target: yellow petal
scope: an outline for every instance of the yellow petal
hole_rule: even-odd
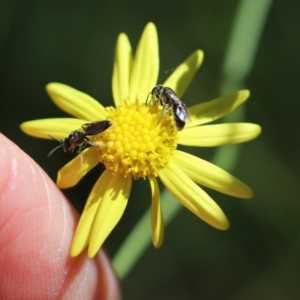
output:
[[[250,94],[249,90],[239,90],[241,91],[234,92],[207,102],[192,106],[188,108],[190,116],[193,121],[186,125],[186,128],[189,127],[198,125],[210,122],[219,118],[233,111],[242,104],[246,101]]]
[[[132,178],[128,176],[127,178],[120,176],[115,175],[112,178],[107,187],[104,195],[96,215],[91,234],[89,243],[88,252],[88,257],[93,258],[96,254],[102,245],[105,240],[116,225],[119,221],[122,216],[127,205],[131,189],[132,182]]]
[[[74,257],[80,254],[86,247],[88,245],[95,217],[99,206],[102,200],[107,187],[112,178],[112,176],[110,172],[106,170],[102,174],[94,186],[89,196],[86,204],[77,226],[75,234],[72,243],[70,252],[70,256]]]
[[[131,70],[132,62],[132,51],[130,43],[127,36],[123,33],[121,33],[118,38],[117,42],[114,62],[112,82],[112,89],[114,101],[116,106],[118,106],[122,100],[129,96],[129,82]]]
[[[151,188],[152,195],[151,214],[152,236],[153,245],[157,248],[159,248],[162,244],[164,236],[164,225],[162,209],[161,204],[159,187],[157,181],[154,177],[149,177],[149,180]]]
[[[193,79],[202,63],[204,55],[204,54],[201,50],[197,50],[188,57],[184,62],[180,64],[164,83],[163,85],[171,88],[174,89],[179,97],[182,97],[188,87]]]
[[[83,124],[87,123],[87,120],[72,118],[50,118],[48,119],[44,119],[29,121],[25,122],[20,125],[21,129],[27,134],[35,137],[47,139],[51,139],[49,135],[54,137],[58,139],[63,139],[67,137],[72,131],[80,129]]]
[[[215,228],[223,230],[228,229],[229,223],[226,217],[220,207],[198,186],[182,171],[172,161],[160,171],[159,176],[166,187],[175,198],[183,205],[200,218]]]
[[[132,72],[130,80],[130,95],[135,98],[137,94],[146,101],[147,96],[151,91],[156,84],[158,76],[159,68],[159,57],[158,40],[156,28],[153,23],[148,23],[145,28],[140,39],[134,59]]]
[[[207,125],[189,128],[186,128],[182,131],[178,132],[179,138],[179,144],[191,146],[196,146],[207,147],[224,145],[229,144],[233,144],[245,142],[251,140],[255,138],[259,135],[261,131],[261,127],[257,124],[245,123],[229,123],[225,124]]]
[[[58,171],[57,182],[57,186],[62,189],[72,187],[76,185],[90,170],[96,166],[99,162],[98,158],[94,151],[93,147],[91,147],[86,149],[79,154],[62,168]]]
[[[106,113],[104,107],[96,100],[90,96],[71,87],[67,85],[59,83],[49,83],[46,87],[47,92],[56,105],[63,110],[68,113],[80,119],[84,119],[89,121],[93,121],[106,119]]]
[[[199,184],[218,191],[219,192],[236,197],[243,198],[249,198],[253,197],[253,191],[246,185],[235,177],[230,174],[217,166],[188,153],[176,150],[173,155],[172,159],[189,178],[195,182]]]

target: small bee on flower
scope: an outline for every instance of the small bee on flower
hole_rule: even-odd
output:
[[[164,87],[160,85],[158,85],[152,89],[151,93],[154,104],[153,106],[160,104],[163,108],[162,113],[162,117],[164,116],[165,112],[171,111],[174,117],[175,123],[178,130],[182,130],[186,124],[186,123],[190,121],[189,113],[187,108],[185,104],[181,101],[175,92],[175,91],[168,87]]]
[[[111,126],[112,122],[108,121],[95,121],[97,122],[87,123],[83,125],[82,126],[83,131],[77,130],[71,132],[65,139],[61,140],[59,140],[51,136],[48,136],[51,138],[58,141],[60,145],[56,147],[47,155],[48,157],[59,148],[63,148],[64,152],[73,152],[78,146],[78,150],[77,153],[81,153],[82,150],[88,145],[94,146],[98,146],[98,144],[90,140],[87,136],[99,134],[107,129]]]

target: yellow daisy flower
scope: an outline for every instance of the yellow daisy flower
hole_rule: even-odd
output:
[[[49,139],[49,135],[61,140],[86,123],[101,120],[112,120],[112,126],[102,133],[89,137],[92,142],[100,145],[88,147],[58,172],[57,185],[61,188],[68,188],[76,185],[85,174],[100,162],[105,166],[105,170],[92,189],[77,227],[71,248],[71,256],[76,257],[88,246],[88,257],[93,258],[124,213],[130,194],[133,179],[148,178],[152,193],[151,213],[152,217],[152,239],[155,247],[160,247],[163,241],[164,227],[157,176],[179,202],[204,221],[218,229],[224,230],[229,227],[229,222],[221,209],[198,184],[235,197],[250,198],[254,195],[249,187],[222,169],[204,160],[177,149],[178,144],[190,146],[200,146],[205,147],[246,142],[258,136],[261,131],[260,125],[246,123],[237,123],[202,125],[219,118],[232,111],[244,102],[249,97],[249,91],[243,90],[188,108],[191,119],[181,131],[177,130],[172,113],[163,113],[161,105],[148,104],[146,100],[152,89],[156,86],[159,70],[158,36],[154,23],[149,23],[144,30],[134,56],[127,36],[123,33],[118,36],[113,70],[112,87],[115,107],[104,107],[90,96],[63,84],[53,83],[47,85],[47,91],[57,106],[77,118],[61,118],[36,120],[23,123],[21,127],[24,132],[36,137]],[[203,58],[203,51],[197,50],[184,61],[172,74],[163,85],[176,91],[177,95],[181,98],[200,66]]]

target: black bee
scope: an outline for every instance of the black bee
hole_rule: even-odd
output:
[[[73,152],[78,146],[78,150],[77,153],[79,153],[88,145],[94,146],[98,146],[98,144],[94,142],[90,141],[90,140],[87,136],[99,134],[107,129],[112,125],[112,121],[103,120],[105,121],[98,121],[82,125],[82,131],[80,130],[76,130],[71,132],[65,139],[61,140],[59,140],[51,136],[50,135],[51,138],[60,142],[60,145],[56,147],[47,155],[48,157],[55,151],[59,148],[62,147],[65,153],[66,152]]]
[[[182,130],[187,122],[189,122],[190,119],[187,107],[186,106],[178,97],[174,90],[170,88],[161,86],[162,85],[157,85],[159,86],[154,87],[151,92],[154,105],[159,104],[163,106],[162,116],[167,110],[171,109],[174,116],[176,126],[178,130]]]

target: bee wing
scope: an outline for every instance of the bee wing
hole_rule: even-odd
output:
[[[184,103],[182,101],[182,104],[184,107],[186,111],[186,114],[187,118],[186,122],[191,122],[192,120],[188,109]]]
[[[84,131],[85,135],[95,135],[100,133],[104,131],[109,128],[112,124],[112,122],[107,120],[103,120],[101,121],[97,121],[89,123],[84,124],[83,123],[82,128]]]
[[[168,96],[176,103],[181,103],[182,102],[177,96],[175,93],[168,93]]]
[[[169,95],[172,100],[172,102],[173,100],[175,104],[176,102],[176,104],[181,106],[185,112],[185,122],[188,123],[186,122],[191,122],[191,117],[187,108],[184,102],[183,102],[179,99],[175,93],[170,93]]]

